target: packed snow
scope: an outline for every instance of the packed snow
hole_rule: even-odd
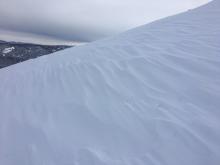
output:
[[[178,15],[166,18],[124,33],[120,35],[56,53],[52,56],[46,56],[19,64],[0,70],[0,164],[5,165],[95,165],[219,165],[220,159],[220,45],[220,0],[216,0],[197,9]]]

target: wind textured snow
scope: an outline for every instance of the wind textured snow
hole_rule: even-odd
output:
[[[143,26],[114,37],[89,44],[69,49],[56,53],[52,56],[47,56],[32,60],[0,70],[0,164],[5,165],[120,165],[219,165],[220,159],[220,45],[220,0],[215,0],[205,6]]]

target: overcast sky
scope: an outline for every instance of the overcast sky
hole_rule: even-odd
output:
[[[6,29],[33,33],[47,35],[64,39],[76,40],[83,39],[95,39],[101,36],[123,31],[155,20],[166,16],[175,14],[196,7],[210,0],[0,0],[0,28],[4,28]]]

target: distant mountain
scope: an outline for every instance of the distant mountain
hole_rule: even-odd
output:
[[[41,45],[24,43],[10,42],[0,41],[0,68],[6,67],[11,65],[14,64],[27,60],[39,57],[40,56],[46,55],[71,47],[69,46],[59,45],[53,46],[55,45]]]

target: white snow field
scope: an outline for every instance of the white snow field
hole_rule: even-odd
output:
[[[220,165],[220,0],[215,0],[202,7],[143,26],[114,37],[69,49],[59,52],[52,56],[46,56],[9,67],[0,70],[0,165],[7,165]]]

